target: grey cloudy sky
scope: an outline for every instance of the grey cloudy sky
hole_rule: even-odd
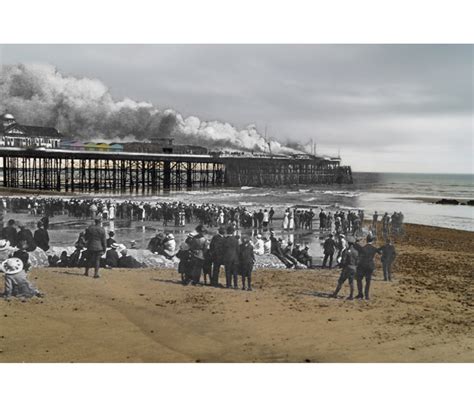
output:
[[[155,104],[159,108],[173,108],[185,116],[195,115],[204,120],[222,120],[242,128],[254,122],[261,133],[268,124],[269,135],[280,141],[292,140],[305,143],[314,138],[320,153],[336,154],[339,147],[344,162],[352,165],[355,170],[407,172],[442,172],[467,173],[473,170],[473,46],[466,45],[189,45],[2,45],[0,49],[0,64],[40,62],[55,65],[62,73],[99,79],[109,87],[113,96],[119,99],[126,97]]]

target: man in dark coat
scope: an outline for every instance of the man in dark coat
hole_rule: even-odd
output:
[[[212,262],[211,285],[214,286],[218,286],[220,268],[224,263],[224,241],[225,229],[222,225],[218,230],[217,234],[213,236],[210,242],[209,253],[209,257]]]
[[[201,275],[203,268],[206,252],[208,248],[208,243],[204,235],[207,231],[202,225],[198,225],[195,229],[197,233],[189,242],[189,247],[191,252],[192,260],[191,258],[192,272],[192,285],[196,285],[199,283]]]
[[[94,219],[94,225],[89,226],[86,231],[84,237],[86,242],[87,254],[88,259],[87,264],[85,268],[85,276],[88,276],[90,267],[94,267],[94,278],[99,278],[100,258],[105,253],[106,249],[106,234],[104,228],[100,225],[101,223],[100,219]]]
[[[380,248],[381,254],[382,252],[381,259],[383,269],[384,281],[391,281],[391,268],[396,256],[395,248],[390,239],[387,239],[385,244]]]
[[[349,281],[350,293],[347,299],[352,301],[354,290],[354,278],[358,261],[358,253],[354,246],[354,241],[352,237],[348,237],[348,247],[343,249],[341,256],[341,261],[340,265],[342,269],[338,282],[336,289],[332,296],[336,298],[345,281],[347,280]]]
[[[246,281],[247,279],[247,290],[250,291],[252,290],[251,285],[251,276],[253,268],[255,261],[255,257],[252,244],[251,245],[248,237],[244,236],[242,239],[242,244],[240,245],[239,256],[239,265],[242,277],[242,290],[245,290]]]
[[[364,299],[369,300],[369,293],[372,275],[375,269],[375,264],[374,259],[375,255],[380,253],[380,249],[378,249],[372,245],[373,241],[373,238],[367,236],[367,242],[365,246],[361,246],[356,242],[353,247],[358,251],[359,259],[357,268],[356,273],[356,277],[358,292],[357,299]],[[363,285],[362,281],[365,277],[365,288],[363,293]]]
[[[324,257],[322,267],[325,268],[328,259],[329,257],[329,268],[332,268],[333,257],[335,252],[336,246],[336,244],[333,238],[333,234],[330,234],[328,238],[325,241],[323,246],[324,252]]]
[[[239,242],[237,238],[233,234],[235,230],[231,225],[227,229],[227,234],[224,239],[223,248],[223,255],[226,278],[226,288],[231,288],[232,282],[233,278],[233,285],[234,289],[238,289],[238,278]]]
[[[34,238],[36,245],[44,251],[48,251],[49,249],[49,236],[48,232],[44,227],[44,225],[41,221],[37,223],[37,229],[34,234]]]

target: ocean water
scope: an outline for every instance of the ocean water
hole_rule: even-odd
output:
[[[324,207],[334,211],[339,208],[350,209],[364,209],[369,216],[376,210],[380,213],[399,211],[404,213],[406,222],[465,230],[474,231],[474,207],[462,205],[457,206],[433,204],[437,200],[443,198],[453,198],[464,202],[474,198],[474,174],[424,174],[392,173],[354,173],[354,185],[327,185],[268,188],[246,187],[183,191],[173,191],[160,194],[161,199],[195,202],[247,206],[250,210],[273,206],[278,216],[282,214],[285,208],[296,205],[317,208]],[[155,197],[140,197],[148,200]]]
[[[247,187],[235,188],[216,188],[162,192],[155,195],[140,195],[118,194],[114,195],[97,193],[93,196],[119,200],[131,198],[138,200],[162,200],[201,203],[211,203],[235,206],[246,206],[250,210],[273,207],[277,218],[282,216],[285,208],[293,206],[312,207],[317,210],[321,207],[334,211],[339,208],[348,209],[365,209],[366,217],[372,215],[375,210],[382,214],[386,212],[403,211],[407,223],[420,224],[474,231],[474,206],[465,206],[437,205],[432,202],[442,198],[452,198],[464,201],[474,199],[474,174],[441,174],[354,173],[354,185],[323,185],[268,188]]]

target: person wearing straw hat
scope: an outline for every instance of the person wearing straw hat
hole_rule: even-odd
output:
[[[26,272],[24,270],[22,261],[18,258],[10,258],[0,263],[0,271],[4,273],[5,285],[3,295],[6,299],[12,296],[27,298],[35,296],[42,296],[40,292],[28,281]]]

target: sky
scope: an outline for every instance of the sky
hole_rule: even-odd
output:
[[[474,173],[473,154],[473,118],[473,45],[0,45],[0,64],[41,63],[53,65],[61,74],[96,79],[105,84],[115,100],[127,98],[148,102],[163,110],[171,107],[185,117],[196,116],[203,120],[219,120],[243,129],[254,123],[258,131],[282,142],[316,143],[317,152],[337,156],[339,151],[344,164],[349,164],[356,171],[448,173]]]

